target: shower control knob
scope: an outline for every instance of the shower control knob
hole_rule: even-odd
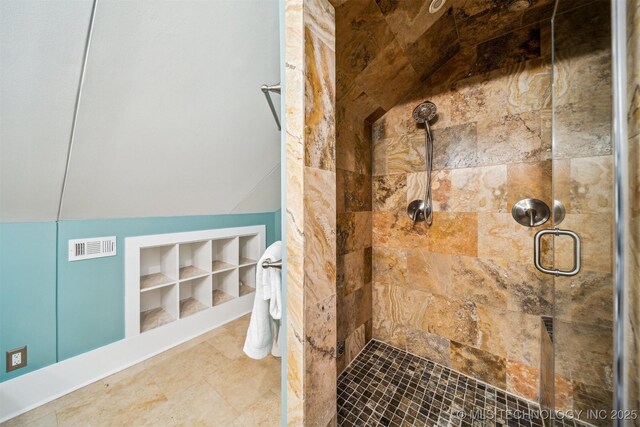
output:
[[[513,218],[520,224],[527,227],[535,227],[543,224],[550,218],[550,209],[546,203],[537,199],[530,198],[521,200],[514,204],[512,211]]]

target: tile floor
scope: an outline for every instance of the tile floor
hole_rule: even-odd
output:
[[[280,359],[269,357],[259,361],[250,359],[244,355],[242,349],[249,320],[249,315],[243,317],[134,366],[76,391],[6,422],[2,426],[176,426],[280,426]]]
[[[479,426],[540,427],[544,425],[537,404],[529,402],[442,366],[377,341],[370,341],[338,379],[338,426]],[[563,426],[580,426],[584,424],[574,424],[572,420],[564,420]]]

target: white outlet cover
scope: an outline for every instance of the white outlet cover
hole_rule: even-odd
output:
[[[19,352],[17,353],[12,354],[12,366],[16,366],[21,364],[22,362],[22,354]]]

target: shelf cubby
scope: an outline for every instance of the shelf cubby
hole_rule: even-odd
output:
[[[234,238],[216,239],[211,241],[212,261],[211,269],[215,273],[226,271],[235,268],[238,264],[238,237],[233,237]]]
[[[256,234],[252,235],[239,236],[239,258],[240,256],[239,264],[243,266],[248,265],[255,265],[260,257],[262,252],[260,245],[260,236]]]
[[[212,298],[214,307],[230,300],[239,297],[239,289],[238,268],[233,269],[218,273],[212,275],[212,283],[213,293]]]
[[[261,225],[220,229],[202,230],[165,234],[126,237],[125,242],[125,336],[129,337],[167,325],[167,331],[184,330],[203,327],[207,322],[219,322],[224,319],[230,320],[250,311],[253,302],[257,261],[265,249],[265,227]]]
[[[212,279],[210,273],[208,276],[181,281],[179,287],[180,309],[180,318],[184,318],[203,310],[204,310],[212,306]]]
[[[251,265],[246,265],[239,268],[239,296],[243,296],[255,291],[256,283],[256,263]]]
[[[177,296],[178,291],[176,283],[171,285],[153,289],[141,293],[140,298],[140,331],[144,332],[158,327],[174,321],[178,318],[178,311]]]
[[[212,257],[211,252],[211,246],[208,241],[201,242],[183,243],[179,245],[179,280],[187,280],[193,278],[205,276],[211,272],[211,261]]]
[[[140,251],[140,291],[146,291],[174,284],[177,277],[177,245],[173,244],[171,245],[143,248]]]

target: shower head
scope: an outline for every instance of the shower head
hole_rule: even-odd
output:
[[[437,109],[435,104],[429,101],[425,101],[417,106],[413,111],[412,116],[414,120],[418,123],[427,123],[435,117]]]

